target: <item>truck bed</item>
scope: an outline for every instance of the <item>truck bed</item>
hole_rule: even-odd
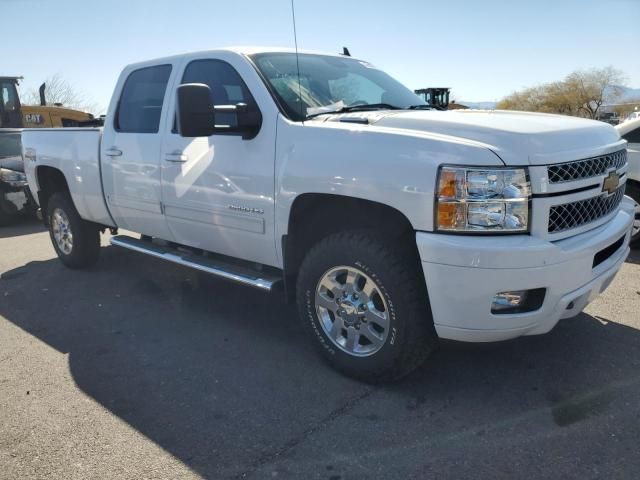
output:
[[[51,167],[60,170],[66,178],[73,201],[81,217],[87,220],[109,226],[115,226],[105,203],[101,181],[102,175],[100,161],[100,146],[102,135],[102,128],[71,128],[59,129],[24,129],[22,133],[22,142],[25,159],[25,170],[31,183],[37,183],[37,172],[32,171],[44,167]],[[40,185],[30,185],[32,191],[36,192],[40,190]]]

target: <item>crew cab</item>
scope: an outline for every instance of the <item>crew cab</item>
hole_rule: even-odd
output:
[[[267,291],[281,288],[287,299],[297,301],[300,318],[327,361],[345,374],[371,381],[397,379],[423,363],[440,338],[478,342],[495,341],[548,332],[561,319],[574,316],[609,285],[627,256],[635,203],[623,194],[628,166],[625,142],[613,127],[596,121],[542,114],[499,111],[436,111],[407,88],[370,63],[347,56],[262,48],[232,48],[180,55],[127,66],[118,79],[103,128],[23,131],[23,146],[28,183],[40,206],[57,254],[65,265],[76,269],[96,263],[100,250],[100,232],[110,230],[114,245],[187,266]],[[140,237],[116,235],[119,228],[138,233]]]

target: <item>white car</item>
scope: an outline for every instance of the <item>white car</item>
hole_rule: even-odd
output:
[[[260,48],[240,48],[191,53],[126,66],[117,83],[103,129],[27,130],[22,134],[26,174],[49,227],[54,248],[64,264],[75,269],[96,263],[100,250],[99,231],[122,228],[141,234],[141,238],[113,235],[111,244],[197,269],[267,291],[282,285],[289,299],[297,299],[301,319],[325,358],[341,372],[371,381],[399,378],[425,361],[438,338],[480,342],[495,341],[548,332],[561,319],[574,316],[610,284],[628,254],[635,202],[624,196],[627,165],[626,145],[614,128],[601,122],[552,115],[499,111],[433,111],[410,90],[368,62],[345,56]]]
[[[633,198],[637,203],[632,242],[635,246],[640,243],[640,116],[637,116],[636,119],[625,122],[615,127],[622,138],[628,142],[627,147],[629,167],[627,174],[628,178],[626,184],[626,194]],[[640,112],[635,112],[639,115]]]

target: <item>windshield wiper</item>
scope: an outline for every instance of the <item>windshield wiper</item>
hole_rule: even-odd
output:
[[[394,105],[383,103],[378,103],[376,104],[367,104],[346,106],[335,110],[328,111],[307,115],[305,119],[310,119],[321,115],[334,114],[353,112],[360,111],[380,110],[384,109],[393,110],[398,110],[403,108]]]

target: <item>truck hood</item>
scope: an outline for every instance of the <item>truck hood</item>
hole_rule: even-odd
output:
[[[508,165],[543,165],[585,158],[603,153],[608,148],[622,145],[618,132],[611,126],[602,122],[566,116],[525,112],[466,110],[440,111],[434,110],[417,110],[412,111],[358,112],[350,115],[367,118],[369,124],[378,127],[409,130],[424,133],[435,133],[483,143],[494,152]]]

